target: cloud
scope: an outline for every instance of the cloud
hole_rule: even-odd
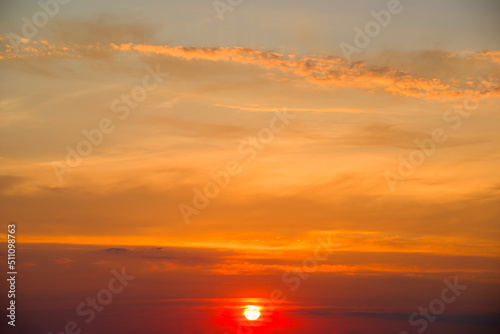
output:
[[[396,124],[385,124],[379,123],[377,124],[366,125],[354,130],[349,133],[334,137],[326,135],[318,135],[317,139],[335,146],[340,145],[363,147],[375,146],[384,147],[394,147],[408,149],[415,149],[415,142],[416,138],[426,138],[430,134],[424,132],[414,131],[401,128]],[[440,148],[476,145],[482,143],[487,143],[488,139],[475,136],[475,138],[452,139],[448,140],[444,143],[440,144]]]
[[[366,62],[377,67],[384,66],[389,64],[393,67],[414,75],[414,76],[429,79],[438,78],[443,81],[448,82],[460,82],[465,83],[482,77],[486,78],[491,75],[497,78],[500,74],[500,67],[497,60],[499,51],[468,51],[453,53],[449,51],[438,49],[431,50],[410,50],[404,51],[388,50],[372,55],[367,55]]]
[[[323,113],[327,113],[331,112],[338,113],[366,113],[367,111],[361,109],[353,108],[288,108],[287,106],[286,110],[292,112],[304,112]],[[214,104],[214,106],[221,107],[243,111],[258,112],[276,112],[280,110],[278,108],[257,106],[238,106],[219,104]]]
[[[238,126],[216,124],[208,122],[202,122],[191,120],[178,119],[166,117],[151,117],[147,119],[139,122],[151,126],[157,126],[169,131],[168,134],[182,134],[183,136],[213,138],[228,138],[241,137],[246,133],[245,128]]]
[[[234,256],[238,254],[236,251],[227,249],[206,248],[184,247],[163,247],[160,249],[152,249],[147,251],[143,251],[138,255],[142,258],[162,262],[170,262],[182,267],[190,267],[197,266],[210,267],[215,264],[224,262],[227,257]]]
[[[11,189],[26,182],[28,179],[24,177],[9,175],[0,175],[0,191],[10,190]]]
[[[53,260],[58,264],[68,264],[74,262],[74,260],[67,258],[63,257],[61,258]]]
[[[61,46],[42,40],[25,42],[20,45],[21,52],[16,54],[11,46],[4,41],[1,47],[0,56],[4,59],[32,57],[66,57],[82,59],[118,59],[120,54],[132,55],[161,56],[192,62],[205,61],[247,65],[254,65],[268,71],[278,71],[285,75],[293,75],[326,89],[332,89],[340,87],[353,87],[361,89],[374,90],[400,96],[411,97],[428,100],[449,101],[454,101],[474,96],[478,94],[482,96],[491,91],[498,89],[498,78],[493,78],[493,82],[489,81],[491,88],[481,88],[480,92],[475,92],[474,85],[489,80],[478,78],[462,78],[462,71],[459,66],[464,60],[457,61],[455,66],[448,69],[449,75],[444,76],[446,80],[435,77],[420,77],[400,69],[384,66],[376,66],[361,62],[350,62],[340,57],[315,55],[299,57],[291,55],[240,47],[189,47],[131,43],[104,43],[80,44],[74,43]],[[469,62],[474,60],[474,64],[484,62],[491,63],[492,58],[496,64],[497,52],[481,52],[468,56]],[[461,56],[446,54],[447,58]],[[458,81],[453,75],[455,71],[459,77]],[[445,57],[439,53],[440,59]],[[467,85],[465,81],[474,83]]]
[[[111,42],[118,43],[124,43],[128,42],[139,43],[144,43],[149,41],[153,38],[155,29],[149,21],[148,24],[138,21],[136,17],[125,15],[120,15],[105,13],[101,13],[85,20],[55,20],[47,27],[48,33],[52,39],[65,43],[84,45],[100,43],[106,44]]]
[[[388,67],[374,67],[361,62],[350,62],[342,58],[333,56],[306,56],[300,59],[294,56],[239,47],[230,48],[206,47],[175,47],[152,45],[135,45],[129,43],[120,45],[112,44],[113,49],[124,51],[134,51],[147,54],[159,54],[189,60],[227,61],[245,64],[253,64],[268,69],[277,69],[285,73],[293,73],[321,86],[332,87],[339,86],[365,88],[374,88],[381,87],[391,94],[422,98],[432,100],[455,100],[474,95],[474,90],[460,88],[458,84],[453,82],[445,83],[435,77],[430,79],[415,77],[406,72]]]
[[[499,314],[442,314],[436,317],[435,321],[440,322],[446,322],[458,324],[469,325],[475,325],[496,327],[500,327],[500,320]],[[388,312],[387,313],[377,312],[349,312],[344,314],[348,316],[354,317],[383,319],[394,320],[405,320],[409,318],[409,314]]]
[[[475,59],[484,60],[486,60],[495,63],[500,64],[500,51],[484,51],[474,54],[473,51],[471,57]]]
[[[121,252],[125,252],[129,250],[125,248],[109,248],[105,250],[108,252],[112,253]]]

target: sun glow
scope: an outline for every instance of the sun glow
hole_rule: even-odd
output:
[[[245,308],[244,314],[245,318],[251,321],[257,320],[260,316],[260,309],[259,307],[250,305]]]

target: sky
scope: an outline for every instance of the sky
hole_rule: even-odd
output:
[[[500,4],[495,0],[275,1],[247,0],[123,1],[27,0],[0,2],[0,202],[2,275],[6,276],[8,225],[16,224],[17,281],[15,329],[5,321],[8,285],[2,278],[2,333],[180,333],[241,334],[262,333],[321,334],[496,333],[500,325],[500,228],[499,125],[500,87]],[[261,309],[259,321],[246,320],[242,313],[249,304]]]

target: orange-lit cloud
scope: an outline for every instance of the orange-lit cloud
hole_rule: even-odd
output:
[[[160,55],[190,61],[206,60],[206,61],[253,65],[268,70],[277,70],[285,74],[292,74],[327,89],[337,87],[353,87],[367,89],[379,89],[395,95],[413,97],[430,100],[452,101],[466,98],[474,95],[475,91],[466,85],[455,80],[444,81],[438,78],[429,78],[417,77],[408,72],[400,70],[396,68],[371,66],[366,63],[358,62],[350,62],[340,57],[332,56],[306,56],[299,58],[295,56],[240,47],[189,47],[126,43],[118,44],[113,43],[107,44],[93,43],[95,44],[59,46],[44,40],[24,41],[19,45],[19,51],[16,53],[13,47],[3,38],[1,54],[2,60],[29,57],[67,57],[85,59],[99,58],[103,59],[111,57],[116,52],[132,53],[150,55]],[[488,62],[498,63],[498,51],[485,51],[462,57]],[[478,94],[483,95],[496,89],[497,83],[495,88],[489,89],[482,87]],[[448,54],[443,57],[452,57]]]

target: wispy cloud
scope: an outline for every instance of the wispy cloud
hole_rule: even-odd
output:
[[[370,90],[377,90],[394,95],[411,97],[429,100],[451,101],[466,98],[478,93],[469,84],[452,79],[445,81],[436,77],[432,78],[418,77],[406,71],[385,66],[374,66],[361,62],[351,62],[337,56],[319,55],[304,56],[300,58],[292,54],[285,54],[240,47],[190,47],[144,44],[125,43],[117,44],[113,43],[73,44],[56,45],[45,40],[26,40],[20,46],[20,52],[16,53],[3,37],[0,54],[1,59],[6,59],[31,57],[66,57],[84,59],[89,58],[104,59],[116,56],[118,52],[147,55],[160,55],[190,61],[204,60],[214,62],[254,65],[267,70],[277,70],[284,74],[297,76],[326,89],[331,89],[337,87],[352,87]],[[454,55],[452,56],[498,64],[498,51],[482,51],[467,55]],[[497,89],[493,87],[479,92],[481,96]],[[261,111],[255,108],[248,111]],[[340,112],[334,110],[326,112]],[[449,53],[445,56],[451,57]]]
[[[302,112],[325,113],[331,113],[329,112],[338,113],[365,113],[368,111],[354,108],[286,108],[287,111],[294,112]],[[244,111],[257,112],[273,112],[277,111],[277,108],[270,107],[256,106],[238,106],[219,104],[215,104],[213,106],[222,107]]]

